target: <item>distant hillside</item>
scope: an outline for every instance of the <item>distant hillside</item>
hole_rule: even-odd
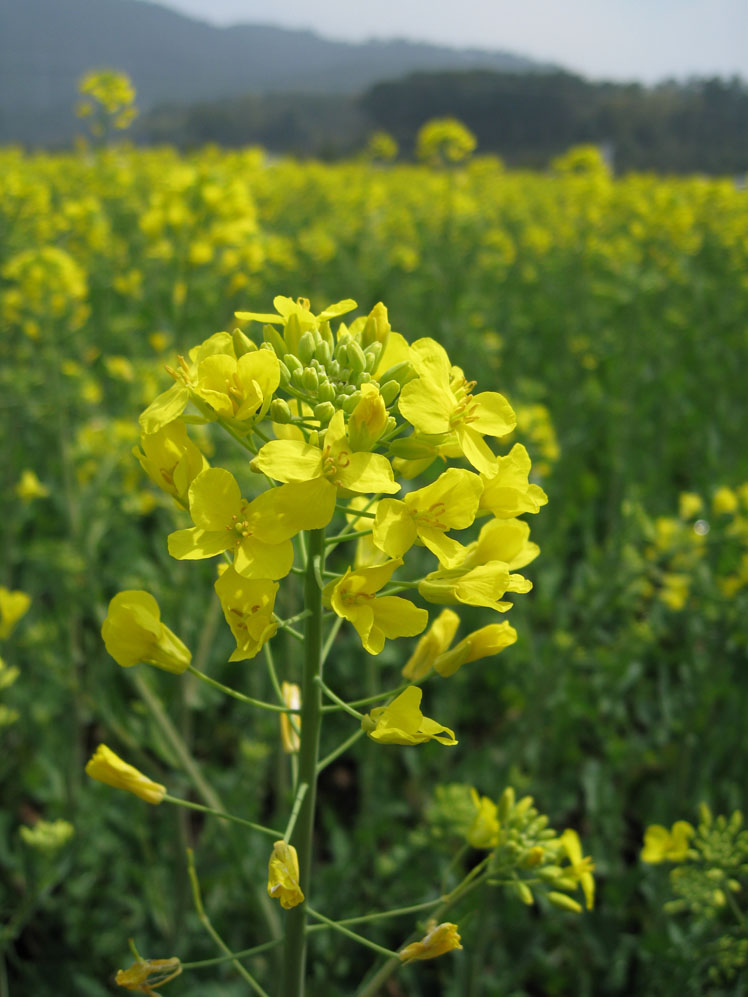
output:
[[[310,32],[247,24],[221,29],[144,0],[8,0],[0,4],[0,141],[61,142],[68,140],[74,129],[73,108],[78,78],[91,67],[110,66],[127,71],[136,83],[139,105],[144,111],[164,102],[180,105],[256,93],[356,94],[376,83],[415,71],[479,68],[522,73],[549,67],[509,53],[456,49],[402,41],[378,41],[356,44],[330,41]]]

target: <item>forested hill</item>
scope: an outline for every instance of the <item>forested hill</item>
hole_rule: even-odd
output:
[[[359,152],[372,130],[383,129],[395,136],[403,158],[412,157],[418,128],[432,117],[451,115],[464,122],[477,136],[479,153],[498,153],[511,166],[542,167],[573,144],[593,143],[602,147],[618,171],[645,170],[678,173],[744,174],[748,168],[748,88],[740,80],[704,80],[653,87],[591,82],[567,73],[533,74],[471,72],[417,74],[401,80],[377,84],[360,97],[283,95],[251,96],[185,107],[163,106],[138,121],[134,135],[140,141],[155,143],[169,142],[187,149],[211,142],[226,146],[260,144],[277,152],[333,158]]]
[[[312,32],[249,24],[219,28],[143,0],[9,0],[0,4],[0,141],[57,142],[69,139],[74,129],[72,113],[78,78],[92,67],[112,67],[129,72],[137,88],[139,106],[145,110],[165,101],[181,105],[253,93],[302,92],[309,94],[350,94],[362,92],[372,84],[419,70],[445,70],[478,67],[519,72],[542,68],[537,62],[507,53],[465,50],[399,41],[353,44],[328,40]]]

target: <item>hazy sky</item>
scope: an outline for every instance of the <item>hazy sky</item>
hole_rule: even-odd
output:
[[[670,76],[739,74],[748,80],[748,0],[365,0],[317,0],[316,4],[300,0],[158,0],[164,4],[216,24],[227,25],[238,21],[258,22],[313,29],[326,36],[346,40],[399,37],[436,42],[457,47],[477,47],[506,50],[557,63],[595,78],[636,79],[651,82]]]

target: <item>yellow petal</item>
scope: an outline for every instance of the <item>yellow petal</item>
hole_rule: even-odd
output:
[[[252,470],[263,473],[269,477],[282,482],[302,482],[321,476],[322,472],[322,451],[318,448],[298,440],[274,440],[264,445],[250,464]]]

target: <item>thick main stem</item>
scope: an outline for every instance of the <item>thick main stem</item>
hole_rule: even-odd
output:
[[[298,853],[300,876],[300,885],[305,896],[309,895],[316,796],[317,770],[322,712],[321,707],[322,690],[316,679],[322,673],[322,594],[317,579],[322,577],[325,550],[324,529],[309,532],[305,584],[305,607],[310,613],[305,622],[304,657],[304,670],[302,687],[301,738],[299,757],[299,783],[306,783],[308,787],[296,824],[292,842]],[[306,904],[304,903],[287,912],[282,997],[302,997],[304,990],[306,945]]]

